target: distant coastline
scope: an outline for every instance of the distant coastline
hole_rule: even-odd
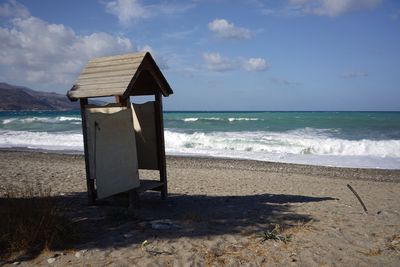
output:
[[[34,90],[26,87],[13,85],[4,82],[0,82],[0,111],[62,111],[79,110],[79,103],[69,101],[67,97],[61,94],[50,92],[43,92]]]

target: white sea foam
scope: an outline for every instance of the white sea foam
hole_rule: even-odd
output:
[[[297,133],[252,132],[224,132],[204,133],[200,132],[191,134],[166,131],[166,148],[171,151],[180,152],[202,150],[210,150],[210,152],[217,150],[222,151],[241,151],[271,153],[282,154],[301,154],[347,156],[364,156],[387,157],[400,157],[400,140],[363,140],[355,141],[331,138],[325,138],[321,136],[308,136]]]
[[[258,160],[325,165],[352,167],[391,168],[400,169],[400,140],[360,140],[356,141],[323,137],[323,130],[317,131],[312,135],[310,130],[293,131],[286,133],[264,132],[221,132],[207,133],[199,132],[190,134],[184,133],[180,133],[166,130],[165,135],[167,153],[182,155],[182,154],[252,159]]]
[[[54,150],[62,150],[83,151],[83,146],[82,135],[78,133],[69,133],[65,132],[59,133],[37,132],[19,131],[14,131],[0,130],[0,147],[3,148],[15,148],[15,147],[35,149]]]
[[[42,123],[40,122],[47,123],[51,123],[70,122],[80,122],[81,118],[78,116],[60,116],[56,117],[38,117],[18,118],[14,118],[4,119],[2,123],[5,125],[5,124],[18,123],[26,123],[24,124],[33,123]]]
[[[5,124],[3,125],[11,123],[16,120],[15,118],[12,118],[8,119],[4,119],[2,122],[2,124]]]
[[[200,118],[196,117],[193,117],[189,118],[184,118],[183,121],[186,122],[204,121],[221,121],[228,120],[229,122],[240,121],[258,121],[263,119],[255,118],[245,118],[241,117],[237,118],[227,118],[227,119],[216,117],[208,117]]]
[[[193,155],[238,158],[282,162],[351,167],[385,168],[400,169],[400,140],[349,140],[327,137],[323,130],[305,129],[281,133],[264,131],[254,132],[214,132],[208,133],[202,132],[188,133],[172,131],[167,129],[165,133],[166,154],[185,155]],[[34,132],[22,131],[0,130],[0,148],[23,147],[35,149],[83,151],[82,135],[78,132]]]
[[[58,119],[60,121],[81,121],[81,117],[77,116],[68,117],[64,116],[59,116],[61,117],[56,117],[56,121]]]
[[[258,118],[228,118],[229,123],[230,122],[237,121],[257,121],[261,119]]]
[[[182,120],[185,122],[192,122],[197,121],[200,119],[198,118],[186,118]]]
[[[204,118],[184,118],[183,121],[186,122],[193,122],[201,120],[208,121],[222,121],[223,119],[224,118],[212,117],[206,117]]]

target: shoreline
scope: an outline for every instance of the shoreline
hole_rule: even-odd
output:
[[[376,181],[400,183],[400,169],[387,169],[365,168],[337,167],[290,163],[276,162],[246,159],[242,159],[202,156],[166,155],[167,165],[171,165],[183,168],[193,168],[195,164],[197,168],[228,169],[233,168],[248,171],[264,171],[268,172],[281,173],[310,175],[314,175],[339,179],[359,179],[371,181]],[[79,153],[63,151],[53,151],[32,149],[6,148],[0,148],[0,154],[9,152],[14,153],[25,153],[33,155],[37,154],[65,156],[80,157],[84,160],[84,153]],[[179,166],[182,160],[186,162],[183,166]]]
[[[323,165],[303,163],[281,162],[277,161],[257,160],[259,159],[241,158],[231,157],[227,156],[225,157],[206,155],[198,154],[200,155],[188,154],[166,154],[166,157],[175,158],[189,158],[198,159],[221,160],[225,160],[249,162],[255,162],[271,164],[280,164],[287,165],[285,164],[300,166],[316,168],[320,167],[323,168],[339,169],[360,170],[366,170],[389,171],[400,171],[400,165],[397,169],[391,168],[367,167],[359,167],[337,166]],[[84,151],[72,150],[51,150],[21,147],[0,148],[0,152],[4,151],[7,152],[24,152],[41,153],[48,154],[71,155],[84,155]]]

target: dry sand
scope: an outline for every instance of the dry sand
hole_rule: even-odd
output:
[[[49,265],[48,258],[53,266],[299,266],[400,266],[400,171],[348,169],[234,160],[195,158],[167,157],[167,164],[170,196],[166,201],[161,201],[159,193],[146,193],[141,196],[141,208],[132,213],[127,211],[125,199],[114,199],[97,206],[87,206],[84,166],[83,156],[24,152],[0,151],[0,184],[38,183],[51,187],[52,193],[68,204],[70,217],[79,224],[83,233],[81,241],[75,245],[56,252],[47,251],[19,263],[20,266]],[[259,234],[271,229],[276,223],[283,228],[282,236],[292,236],[288,242],[269,240],[263,241]],[[365,214],[358,200],[345,185],[352,184],[367,206],[369,213]],[[151,221],[170,219],[169,229],[152,229]],[[155,177],[154,172],[141,172],[142,176]]]

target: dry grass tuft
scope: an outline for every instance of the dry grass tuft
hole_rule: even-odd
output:
[[[383,253],[391,252],[400,253],[400,235],[398,234],[394,234],[396,235],[393,235],[387,239],[386,240],[385,245],[381,248],[371,249],[365,252],[360,251],[360,253],[361,253],[367,256],[377,256],[382,254]]]
[[[286,228],[285,230],[284,228],[284,232],[289,235],[294,235],[303,232],[308,231],[312,231],[310,230],[314,229],[312,225],[313,223],[312,219],[311,221],[306,222],[302,221],[298,221],[296,224]]]
[[[40,185],[28,184],[19,187],[15,186],[6,186],[1,188],[0,195],[0,257],[8,259],[24,256],[33,253],[39,253],[45,249],[54,249],[61,248],[72,241],[76,238],[76,231],[70,221],[66,219],[63,213],[64,209],[61,205],[56,203],[55,198],[51,196],[50,189],[44,187]]]
[[[395,234],[388,239],[386,243],[386,249],[392,251],[399,253],[400,253],[400,234]]]
[[[366,252],[360,252],[366,256],[377,256],[382,254],[382,250],[379,248],[375,249],[370,249]]]

